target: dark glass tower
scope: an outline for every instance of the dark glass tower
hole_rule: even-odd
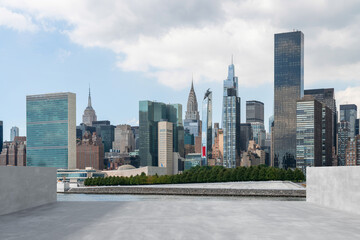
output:
[[[109,120],[103,120],[101,121],[94,121],[92,122],[92,126],[96,128],[96,132],[99,137],[101,137],[102,141],[104,145],[104,152],[110,152],[110,149],[112,149],[112,143],[114,140],[115,126],[111,125]]]
[[[340,105],[340,121],[345,121],[349,122],[349,137],[355,137],[356,129],[357,110],[357,106],[354,104],[346,104],[344,105]]]
[[[300,31],[295,31],[293,32],[275,34],[274,51],[274,129],[273,127],[274,135],[273,152],[275,161],[278,161],[278,167],[282,168],[295,167],[293,165],[296,153],[296,101],[303,97],[304,91],[304,34]]]
[[[251,101],[246,101],[246,123],[258,122],[263,123],[264,123],[264,103],[259,101],[253,100]]]

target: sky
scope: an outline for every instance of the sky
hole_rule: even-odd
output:
[[[265,103],[265,126],[268,130],[268,118],[273,114],[274,54],[274,34],[298,30],[304,32],[305,60],[304,77],[305,89],[318,88],[335,88],[337,104],[353,103],[360,106],[360,1],[312,0],[260,0],[256,1],[208,0],[134,0],[130,1],[120,0],[97,1],[93,0],[62,1],[48,0],[0,0],[0,120],[4,121],[4,139],[8,140],[11,126],[19,126],[21,135],[26,135],[26,95],[59,92],[74,92],[77,98],[77,124],[81,123],[83,111],[87,105],[88,89],[91,85],[92,103],[99,120],[110,120],[112,124],[138,124],[138,100],[153,100],[169,103],[182,103],[184,118],[192,77],[200,108],[205,91],[209,88],[213,91],[213,122],[221,122],[222,88],[223,81],[227,76],[227,69],[233,54],[236,75],[239,79],[239,92],[242,110],[241,120],[245,123],[245,104],[247,100],[259,100]]]

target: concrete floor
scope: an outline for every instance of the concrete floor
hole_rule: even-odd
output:
[[[8,215],[0,216],[0,239],[48,239],[52,240],[61,239],[360,239],[360,215],[330,209],[304,202],[279,201],[173,201],[166,201],[114,202],[58,202]]]

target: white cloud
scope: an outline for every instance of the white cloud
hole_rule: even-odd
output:
[[[360,107],[360,86],[355,86],[357,87],[349,87],[344,90],[340,91],[337,91],[336,94],[337,103],[338,105],[345,104],[355,104]],[[359,111],[360,109],[358,109],[358,114],[359,116]],[[339,105],[338,108],[339,110]]]
[[[61,1],[49,0],[0,0],[0,8],[23,20],[8,21],[6,27],[16,23],[15,29],[21,29],[21,26],[30,26],[47,30],[57,29],[67,35],[74,42],[85,47],[98,47],[110,49],[119,55],[117,66],[126,71],[139,71],[156,78],[158,82],[176,89],[187,88],[190,82],[192,73],[196,75],[195,81],[221,81],[225,78],[231,55],[234,54],[234,61],[241,86],[256,86],[273,81],[273,33],[290,31],[294,28],[302,30],[305,35],[305,82],[311,86],[321,82],[325,82],[331,86],[332,82],[341,81],[352,83],[360,80],[358,72],[360,60],[360,2],[355,0],[342,1],[322,0],[317,1],[309,0],[296,1],[278,0],[271,1],[265,0],[254,1],[248,0],[238,1],[226,0],[220,1],[194,0],[170,1],[163,0],[135,1],[116,0],[110,1],[81,0],[75,1],[65,0]],[[66,23],[59,29],[57,22]],[[30,20],[35,19],[38,27]]]
[[[0,26],[4,26],[18,31],[28,31],[33,32],[37,30],[38,30],[38,28],[32,21],[30,17],[25,15],[14,12],[0,6]]]
[[[70,57],[72,53],[71,52],[71,51],[63,49],[59,49],[57,52],[57,56],[60,62],[64,62],[66,58]]]

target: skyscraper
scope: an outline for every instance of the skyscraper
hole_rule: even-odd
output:
[[[91,99],[90,86],[89,88],[88,105],[84,111],[83,118],[83,123],[87,125],[88,126],[92,126],[92,122],[95,121],[97,121],[97,117],[95,111],[92,107]]]
[[[172,175],[173,173],[174,158],[173,149],[173,122],[161,121],[158,124],[158,153],[159,159],[158,166],[167,168],[167,175]]]
[[[259,122],[264,124],[264,103],[259,101],[253,100],[251,101],[246,101],[246,123]]]
[[[357,106],[354,104],[347,104],[343,105],[340,105],[340,121],[345,121],[349,122],[349,128],[350,132],[349,133],[349,137],[355,137],[356,128],[357,110]]]
[[[338,132],[337,137],[338,135],[337,143],[337,147],[338,165],[340,166],[344,166],[346,162],[346,150],[350,136],[350,126],[349,122],[345,121],[340,121],[337,128],[338,130]]]
[[[300,169],[305,173],[308,166],[322,166],[322,104],[311,96],[305,95],[302,99],[297,101],[297,113],[296,115],[297,119],[296,148],[296,167]]]
[[[15,126],[11,128],[10,133],[10,141],[14,141],[15,137],[19,136],[19,128]]]
[[[135,141],[134,134],[132,130],[130,125],[122,124],[124,125],[118,125],[115,129],[114,139],[112,147],[113,150],[119,152],[123,154],[127,154],[135,150]]]
[[[243,151],[247,151],[249,143],[249,141],[253,139],[253,134],[252,127],[250,123],[241,123],[240,126],[241,133],[240,134],[240,150]]]
[[[274,130],[273,146],[274,162],[278,162],[278,166],[281,168],[288,166],[288,162],[292,162],[295,158],[296,152],[296,101],[303,97],[304,89],[304,34],[300,31],[296,31],[292,32],[275,34],[274,53]]]
[[[202,166],[207,166],[208,159],[210,159],[212,154],[212,93],[209,88],[205,94],[202,104],[202,127],[201,146],[201,150]]]
[[[222,121],[223,135],[223,152],[223,166],[229,168],[235,168],[237,164],[240,160],[240,101],[240,97],[238,97],[238,77],[235,76],[235,72],[233,62],[228,68],[228,76],[226,80],[224,80],[223,97]]]
[[[144,101],[139,101],[139,148],[140,166],[158,166],[158,122],[165,120],[173,124],[173,152],[178,152],[183,155],[184,151],[184,129],[182,125],[182,104],[165,104],[160,102]]]
[[[304,95],[310,95],[314,97],[315,99],[324,104],[332,111],[332,131],[332,146],[336,147],[337,125],[337,113],[335,96],[334,89],[332,88],[325,88],[323,89],[312,89],[304,90]]]
[[[192,82],[191,87],[188,98],[187,105],[187,110],[185,115],[184,126],[184,130],[189,130],[189,134],[193,134],[194,137],[200,136],[199,135],[201,131],[200,126],[200,120],[198,108],[198,104],[195,92],[194,90],[193,81]]]
[[[77,141],[77,155],[76,168],[79,169],[84,169],[87,167],[91,167],[98,170],[102,170],[104,167],[104,146],[101,139],[97,136],[96,132],[95,132],[91,134],[90,132],[86,131],[82,139],[82,140]]]
[[[27,149],[26,166],[34,166],[53,167],[67,169],[72,169],[76,167],[76,95],[73,93],[54,93],[52,94],[31,95],[26,97],[27,101],[27,111],[26,115],[27,119]]]
[[[114,138],[115,126],[111,125],[109,120],[103,120],[101,121],[94,121],[92,122],[92,126],[96,128],[96,132],[99,137],[101,137],[102,141],[104,145],[104,151],[106,152],[110,152],[111,147],[112,149],[112,144],[114,140]]]

